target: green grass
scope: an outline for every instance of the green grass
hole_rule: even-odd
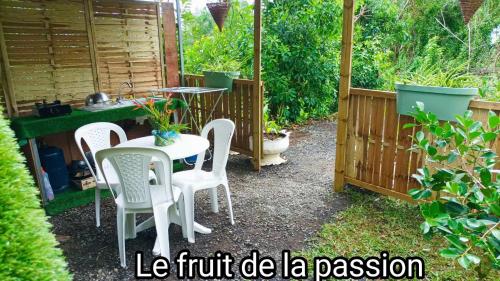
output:
[[[349,190],[348,194],[352,204],[348,209],[337,214],[332,222],[323,226],[317,238],[313,240],[310,248],[302,252],[294,254],[306,257],[311,271],[314,257],[325,256],[332,258],[339,256],[351,257],[356,256],[366,257],[371,256],[380,256],[380,251],[388,251],[391,256],[400,256],[404,257],[415,256],[422,257],[425,262],[426,278],[430,280],[474,280],[478,278],[474,271],[466,271],[453,261],[440,257],[438,250],[446,244],[443,239],[436,237],[430,240],[424,239],[418,227],[423,220],[417,207],[404,202],[376,195]],[[492,271],[488,277],[491,280],[500,280],[500,273]]]

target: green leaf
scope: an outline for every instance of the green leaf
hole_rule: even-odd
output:
[[[417,101],[416,104],[416,109],[418,109],[418,111],[424,111],[424,107],[425,107],[423,102]]]
[[[497,134],[493,132],[486,132],[481,134],[481,138],[482,138],[484,142],[490,142],[496,140],[497,136]]]
[[[439,252],[442,257],[449,258],[453,259],[459,256],[464,252],[462,251],[461,251],[456,248],[450,248],[443,249]]]
[[[423,234],[427,234],[430,230],[430,226],[429,223],[425,222],[423,222],[420,226],[420,228]]]
[[[415,134],[417,135],[415,136],[417,140],[419,143],[423,140],[425,136],[423,131],[419,131]]]
[[[484,227],[484,224],[476,219],[472,218],[468,219],[467,219],[465,224],[466,224],[467,227],[474,230],[477,230]]]
[[[429,145],[427,148],[427,153],[431,156],[435,156],[437,153],[437,149],[433,146]]]
[[[446,235],[445,237],[448,242],[453,246],[463,251],[467,248],[465,244],[461,241],[459,237],[455,235]]]
[[[479,264],[481,260],[480,259],[478,256],[471,254],[466,254],[465,257],[471,262],[477,265],[478,264]]]
[[[403,129],[405,129],[412,128],[417,126],[417,124],[412,123],[408,123],[403,125]]]
[[[458,262],[463,268],[468,269],[468,268],[470,265],[470,261],[464,256],[463,256],[458,259]]]
[[[498,117],[496,113],[492,111],[489,111],[488,115],[488,124],[491,130],[494,130],[500,123],[500,117]]]
[[[407,193],[415,200],[420,200],[430,198],[432,195],[432,191],[428,189],[412,189]]]
[[[489,170],[485,168],[482,168],[480,172],[480,176],[481,182],[485,185],[489,185],[491,182],[492,178],[491,174]]]

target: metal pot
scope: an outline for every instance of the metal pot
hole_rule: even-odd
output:
[[[110,101],[110,100],[107,94],[103,92],[97,92],[86,97],[85,104],[87,106],[97,105],[109,103]]]

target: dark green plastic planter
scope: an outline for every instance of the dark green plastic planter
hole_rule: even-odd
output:
[[[233,80],[238,78],[240,76],[240,72],[223,72],[209,71],[205,71],[203,72],[204,76],[205,87],[214,88],[227,88],[228,92],[232,92]]]
[[[396,83],[395,87],[397,94],[397,111],[399,114],[406,115],[413,111],[413,107],[418,102],[424,103],[425,111],[434,113],[441,120],[451,121],[455,120],[455,115],[462,115],[468,108],[469,103],[478,92],[478,88],[460,88],[438,87],[430,86],[408,85]]]

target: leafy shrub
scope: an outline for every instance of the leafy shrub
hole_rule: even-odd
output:
[[[337,93],[339,77],[339,67],[341,20],[342,6],[341,1],[290,0],[286,1],[265,1],[263,45],[263,77],[266,87],[266,94],[272,114],[276,116],[279,123],[294,122],[302,122],[309,118],[325,116],[336,109]]]
[[[60,249],[56,248],[57,243],[53,235],[50,231],[50,226],[37,198],[37,191],[24,163],[25,159],[20,155],[18,146],[14,138],[14,134],[9,127],[6,120],[0,117],[0,249],[0,280],[71,280],[70,276],[66,269],[66,265]]]
[[[435,234],[443,235],[449,243],[448,247],[440,251],[441,256],[457,260],[460,265],[465,268],[475,267],[480,277],[484,277],[492,267],[496,270],[500,269],[500,178],[496,177],[499,171],[494,168],[497,163],[497,156],[491,148],[500,133],[500,118],[493,112],[489,112],[488,126],[484,126],[481,122],[472,119],[472,112],[468,111],[462,116],[456,116],[457,124],[447,122],[441,125],[433,113],[427,113],[423,111],[423,104],[418,104],[416,111],[413,115],[421,130],[416,133],[412,149],[422,153],[425,157],[425,166],[418,171],[413,177],[419,182],[422,188],[408,191],[414,200],[420,200],[421,212],[425,220],[421,226],[423,233],[428,236]],[[405,128],[416,126],[416,124],[406,124]]]

